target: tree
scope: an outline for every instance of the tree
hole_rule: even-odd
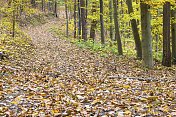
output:
[[[80,0],[78,0],[78,6],[77,4],[78,8],[78,39],[80,42],[81,32],[81,11],[80,4]]]
[[[113,4],[112,6],[112,0],[109,0],[109,12],[110,24],[110,28],[109,26],[110,30],[109,28],[110,32],[110,38],[112,42],[113,40],[113,19],[112,8]]]
[[[165,2],[163,8],[163,58],[162,63],[164,66],[171,67],[171,57],[170,42],[170,2]]]
[[[59,17],[57,15],[57,0],[55,0],[55,2],[54,7],[55,5],[53,12],[54,10],[54,13],[55,17]]]
[[[142,49],[141,44],[140,37],[138,32],[137,23],[135,19],[132,19],[130,20],[132,29],[135,42],[136,49],[137,53],[137,58],[142,59]],[[126,3],[128,7],[128,12],[129,14],[133,13],[132,0],[127,0]]]
[[[95,32],[97,21],[96,17],[94,17],[96,12],[96,4],[95,0],[93,0],[92,5],[92,11],[91,9],[93,17],[91,24],[90,33],[90,39],[94,40],[93,41],[94,43],[95,39]]]
[[[141,23],[142,39],[142,53],[143,65],[148,67],[151,68],[153,67],[153,61],[152,46],[151,28],[151,15],[149,9],[150,9],[150,5],[147,4],[141,0],[140,4],[141,12]],[[145,0],[147,1],[149,0]]]
[[[176,18],[176,8],[175,8],[171,11],[171,15],[173,19],[172,20],[171,28],[172,34],[172,56],[173,64],[176,64],[176,22],[175,24]]]
[[[76,0],[74,0],[74,38],[76,38]]]
[[[87,31],[86,28],[87,30],[86,25],[87,25],[86,22],[86,16],[85,5],[85,1],[84,0],[80,0],[81,10],[81,15],[82,29],[82,39],[85,41],[87,41]]]
[[[45,11],[45,0],[42,0],[42,11],[46,12]]]
[[[104,34],[105,36],[104,31],[104,26],[103,13],[103,0],[100,0],[100,17],[101,31],[101,44],[105,44],[105,37]]]
[[[69,37],[68,24],[68,13],[67,0],[65,0],[65,11],[67,24],[66,33],[67,39]]]
[[[123,55],[122,45],[121,40],[119,29],[118,18],[117,6],[118,0],[113,0],[114,12],[114,17],[115,31],[115,40],[117,41],[118,51],[119,55]]]

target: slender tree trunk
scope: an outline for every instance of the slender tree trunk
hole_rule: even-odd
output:
[[[110,24],[110,28],[109,26],[110,30],[110,38],[112,42],[113,40],[113,16],[112,11],[113,7],[112,9],[113,4],[112,6],[112,0],[110,0],[109,3],[109,12]]]
[[[123,55],[122,45],[121,40],[119,29],[118,18],[117,6],[118,0],[113,0],[114,12],[114,17],[115,31],[115,40],[117,41],[118,51],[119,55]]]
[[[50,0],[48,0],[48,11],[52,10],[50,8],[51,4],[50,6]]]
[[[44,11],[44,0],[42,0],[42,11]]]
[[[86,28],[87,30],[86,25],[86,18],[85,5],[85,1],[84,0],[80,0],[81,8],[81,14],[82,28],[82,39],[85,41],[87,41],[87,33]]]
[[[105,37],[104,30],[104,26],[103,13],[103,0],[100,0],[100,17],[101,31],[101,44],[105,44]]]
[[[78,39],[80,42],[81,34],[81,11],[80,4],[80,0],[78,0]]]
[[[142,50],[140,38],[138,31],[137,24],[135,19],[131,19],[130,22],[131,20],[131,24],[134,38],[135,42],[135,44],[137,52],[137,58],[142,59]],[[129,14],[133,13],[132,0],[128,0],[126,1],[128,8],[128,12]]]
[[[90,33],[90,39],[94,40],[93,41],[94,44],[95,40],[95,33],[97,21],[96,18],[93,17],[91,24]],[[96,10],[96,3],[97,2],[93,1],[92,6],[92,16],[95,16]]]
[[[76,38],[76,3],[77,5],[76,1],[77,0],[74,0],[74,38]]]
[[[67,0],[65,2],[65,11],[67,24],[66,31],[66,37],[69,38],[69,32],[68,29],[69,28],[68,24],[69,26],[68,21],[68,11],[67,4]]]
[[[176,9],[175,9],[171,11],[171,14],[174,21],[173,20],[171,26],[172,36],[172,56],[173,64],[176,64],[176,23],[174,22],[176,19]]]
[[[163,58],[162,63],[164,66],[171,67],[171,57],[170,42],[170,2],[165,2],[164,6],[163,7]]]
[[[153,61],[152,46],[151,28],[151,17],[150,10],[149,12],[150,7],[149,5],[144,3],[141,0],[140,4],[141,10],[141,22],[142,38],[142,53],[143,65],[150,68],[153,68]]]
[[[88,10],[88,0],[86,0],[86,22],[87,22]]]
[[[13,21],[12,32],[12,36],[14,39],[15,35],[15,25],[16,21],[15,14],[15,8],[13,8]]]

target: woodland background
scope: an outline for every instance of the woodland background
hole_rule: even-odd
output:
[[[5,116],[101,116],[176,116],[176,111],[175,109],[176,95],[175,83],[176,79],[176,26],[175,20],[176,14],[176,0],[0,0],[0,82],[0,115]]]

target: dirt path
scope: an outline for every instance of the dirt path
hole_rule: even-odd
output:
[[[172,79],[175,74],[169,71],[153,70],[142,69],[138,66],[141,64],[132,59],[124,57],[117,59],[110,55],[106,58],[102,57],[99,55],[90,51],[83,49],[71,44],[69,41],[62,39],[62,35],[54,36],[49,30],[49,29],[62,23],[57,20],[53,20],[48,23],[41,26],[33,27],[25,29],[27,35],[31,36],[32,41],[35,46],[35,50],[31,54],[30,58],[24,60],[24,72],[18,74],[13,80],[5,89],[10,88],[10,92],[3,95],[6,100],[1,101],[1,105],[5,105],[2,112],[15,116],[25,115],[42,116],[48,115],[51,116],[94,116],[96,117],[105,115],[110,116],[152,115],[156,115],[156,113],[161,113],[161,115],[170,115],[175,107],[175,83]],[[155,78],[159,79],[164,77],[171,81],[167,83],[161,82],[149,82],[130,79],[111,79],[106,77],[109,76],[134,77],[151,78]],[[165,113],[164,107],[167,107],[168,113]],[[165,103],[170,100],[169,106]]]

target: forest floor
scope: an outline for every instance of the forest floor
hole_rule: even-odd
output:
[[[25,116],[29,115],[34,116],[92,116],[96,117],[101,116],[121,116],[125,117],[138,116],[176,116],[176,73],[174,67],[170,68],[163,67],[157,63],[153,70],[148,69],[141,66],[141,62],[125,56],[116,57],[112,54],[109,54],[108,57],[103,57],[98,54],[86,49],[77,46],[71,43],[61,35],[55,35],[51,30],[54,26],[58,26],[58,31],[61,24],[63,25],[63,20],[53,19],[44,25],[32,26],[24,29],[27,35],[31,37],[32,45],[30,49],[18,57],[18,59],[8,62],[1,62],[0,68],[3,74],[2,74],[0,90],[0,115],[21,116]]]

